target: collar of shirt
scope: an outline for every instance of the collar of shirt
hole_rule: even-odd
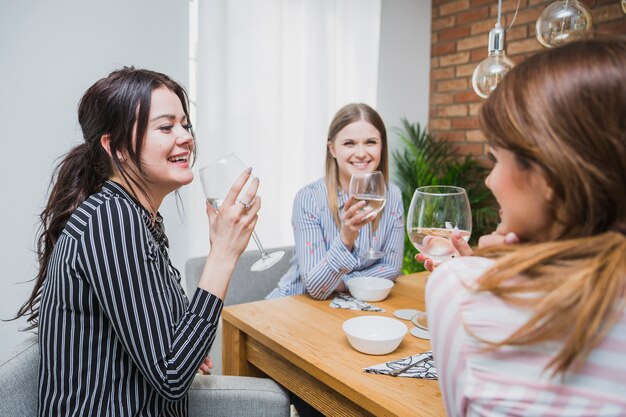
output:
[[[165,229],[163,221],[163,218],[158,211],[155,218],[153,218],[152,214],[135,199],[123,186],[116,182],[111,180],[106,180],[103,185],[103,189],[113,194],[115,194],[129,201],[139,209],[146,225],[151,234],[158,243],[166,246],[164,247],[169,247],[169,242],[165,233]]]

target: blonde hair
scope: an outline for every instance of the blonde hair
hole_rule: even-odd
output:
[[[626,41],[621,39],[597,39],[578,42],[538,53],[513,69],[485,102],[479,112],[480,125],[490,145],[513,152],[521,170],[533,166],[539,168],[554,192],[550,211],[561,232],[552,241],[535,244],[496,247],[476,252],[481,255],[498,258],[497,264],[479,279],[479,290],[489,291],[511,303],[533,308],[533,315],[526,324],[504,340],[490,344],[492,348],[508,345],[528,345],[556,339],[563,340],[563,346],[547,366],[555,374],[562,374],[581,363],[612,327],[626,301],[626,191]],[[528,298],[528,294],[542,294],[539,298]],[[525,280],[509,280],[517,276],[525,276]]]
[[[385,126],[383,120],[376,111],[369,106],[363,103],[352,103],[344,106],[336,113],[330,125],[328,133],[327,145],[335,140],[338,133],[349,124],[362,120],[368,122],[378,130],[380,134],[382,145],[380,162],[377,170],[382,172],[387,184],[389,180],[388,173],[387,138]],[[337,163],[327,146],[326,152],[325,169],[325,182],[327,190],[328,205],[336,225],[340,229],[341,223],[338,207],[338,192],[340,188],[339,175]],[[381,216],[378,216],[373,226],[375,230]]]

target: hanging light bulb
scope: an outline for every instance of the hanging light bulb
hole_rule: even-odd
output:
[[[626,13],[626,0],[621,0],[621,3],[622,9],[625,15]]]
[[[477,95],[483,98],[487,98],[504,76],[514,65],[512,61],[507,57],[504,48],[504,30],[498,22],[495,27],[489,32],[488,57],[481,62],[475,69],[473,73],[472,80],[473,88]]]
[[[557,0],[545,8],[539,17],[536,23],[536,36],[539,42],[544,46],[549,48],[559,46],[565,43],[586,38],[591,34],[592,24],[591,14],[585,5],[577,0]],[[625,0],[621,0],[623,5]]]

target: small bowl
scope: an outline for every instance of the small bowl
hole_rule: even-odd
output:
[[[398,320],[382,316],[361,316],[349,319],[344,322],[342,328],[353,348],[363,353],[374,355],[381,355],[393,352],[400,344],[408,330],[406,325]]]
[[[355,277],[347,281],[348,288],[353,297],[363,301],[370,301],[372,302],[384,300],[389,294],[395,282],[387,279],[376,277]]]

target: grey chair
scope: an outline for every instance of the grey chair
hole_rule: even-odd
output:
[[[260,257],[259,250],[246,251],[241,255],[231,279],[224,303],[226,306],[261,300],[272,290],[276,287],[279,280],[289,268],[290,261],[294,253],[294,246],[267,248],[268,253],[278,250],[285,250],[285,255],[278,263],[268,270],[257,272],[250,272],[250,266]],[[187,294],[192,295],[196,290],[204,265],[206,257],[196,257],[188,260],[185,265],[185,273]],[[222,374],[222,330],[220,321],[215,340],[211,349],[210,355],[214,363],[212,374]]]
[[[217,375],[205,376],[197,375],[189,389],[189,417],[242,417],[247,416],[286,417],[290,416],[290,404],[288,395],[284,389],[269,378],[233,377]],[[0,356],[0,417],[37,417],[38,381],[39,348],[36,336],[31,336],[9,352]]]

